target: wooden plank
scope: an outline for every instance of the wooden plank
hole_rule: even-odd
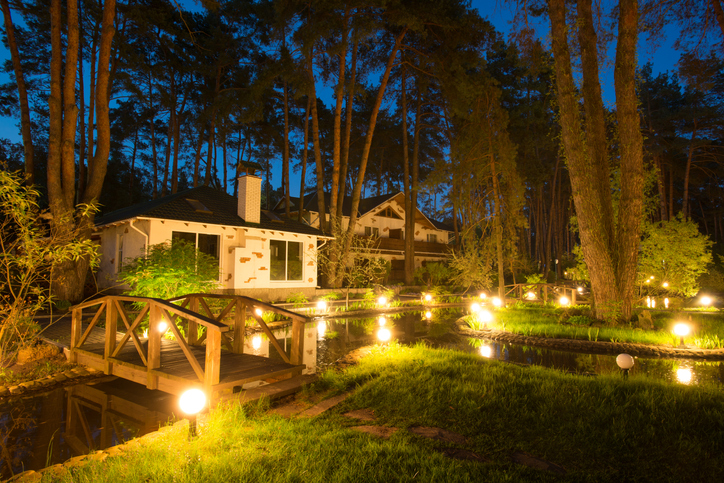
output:
[[[221,350],[221,334],[216,331],[211,331],[207,330],[206,348],[204,373],[204,383],[207,393],[207,398],[211,393],[211,387],[219,383]]]
[[[293,320],[292,325],[292,339],[290,363],[297,365],[303,363],[304,347],[304,323],[297,320]]]
[[[246,305],[239,300],[235,300],[235,316],[232,353],[243,354],[244,343],[246,316]]]
[[[81,337],[78,343],[79,347],[83,345],[90,333],[97,323],[104,308],[107,304],[103,303],[99,308],[93,318],[88,327]]]
[[[290,360],[276,338],[261,317],[254,312],[253,311],[252,315],[259,324],[268,337],[270,341],[284,361],[285,363],[290,363]]]
[[[214,391],[222,390],[228,388],[236,386],[242,386],[249,383],[267,379],[276,378],[288,374],[295,376],[301,374],[303,367],[294,366],[272,371],[257,371],[252,374],[250,374],[245,377],[221,382],[217,385],[213,387]]]
[[[176,338],[176,341],[183,352],[200,381],[204,381],[204,371],[201,367],[196,358],[191,352],[183,337],[182,337],[175,324],[172,321],[169,325]],[[164,314],[170,318],[166,310],[162,309]],[[150,367],[150,369],[156,369],[156,367]]]
[[[128,330],[119,344],[119,348],[111,355],[115,357],[118,351],[124,346],[128,336],[132,337],[134,344],[138,353],[145,364],[147,364],[147,355],[144,351],[142,345],[135,332],[135,328],[140,321],[141,320],[140,315],[145,314],[145,310],[142,310],[141,314],[135,319],[133,324],[130,323],[128,318],[119,301],[115,299],[115,303],[122,321]]]
[[[69,361],[72,363],[77,363],[77,357],[75,351],[78,348],[81,335],[82,327],[82,309],[77,308],[72,311],[71,335],[70,344],[70,352]]]
[[[188,343],[193,346],[199,344],[198,335],[198,323],[194,320],[188,319]],[[198,297],[188,297],[190,310],[198,314]]]
[[[218,320],[214,317],[213,313],[209,307],[204,299],[205,298],[199,297],[199,302],[202,308],[207,312],[208,316],[209,317],[215,320]]]
[[[150,301],[150,312],[148,338],[148,361],[147,365],[148,370],[156,369],[161,366],[161,356],[160,352],[161,346],[161,333],[159,327],[163,320],[161,307],[160,305]],[[150,389],[156,389],[157,385],[157,376],[149,372],[146,386]]]
[[[104,372],[109,375],[111,370],[110,364],[107,360],[115,351],[117,332],[117,313],[113,304],[106,304],[106,319],[105,338],[104,357],[106,361]]]

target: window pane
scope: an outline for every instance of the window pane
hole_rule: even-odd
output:
[[[288,280],[302,280],[303,276],[303,267],[302,244],[298,242],[290,242],[288,244],[288,256],[287,258]]]
[[[198,250],[203,253],[210,255],[218,260],[219,258],[219,235],[202,234],[198,234]]]
[[[286,280],[286,241],[272,240],[270,242],[270,280]]]
[[[186,242],[195,247],[196,245],[196,234],[194,233],[182,232],[172,231],[172,243],[180,240]]]

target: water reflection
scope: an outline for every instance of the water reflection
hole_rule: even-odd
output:
[[[159,425],[171,419],[175,410],[176,397],[159,391],[152,391],[132,382],[114,378],[108,378],[93,384],[85,384],[58,388],[40,395],[14,400],[1,407],[0,428],[0,478],[4,479],[23,471],[31,469],[36,470],[65,461],[71,457],[106,448],[158,429]]]

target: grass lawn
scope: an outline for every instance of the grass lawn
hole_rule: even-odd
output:
[[[681,321],[689,324],[692,332],[684,339],[687,346],[709,349],[724,348],[724,314],[715,314],[700,312],[653,312],[654,330],[643,330],[626,326],[618,327],[600,327],[587,317],[577,315],[569,316],[568,309],[536,308],[506,308],[493,311],[494,321],[487,326],[529,336],[584,340],[640,343],[644,344],[678,346],[680,339],[671,333],[674,324]],[[476,321],[474,316],[466,316],[466,321],[474,328],[482,328],[482,323]],[[571,309],[577,312],[581,309]]]
[[[138,446],[123,455],[75,468],[61,479],[67,482],[156,482],[257,481],[268,482],[403,481],[724,481],[724,395],[720,387],[675,385],[634,378],[573,376],[538,367],[523,368],[463,353],[420,346],[410,348],[395,344],[374,350],[357,365],[340,372],[326,372],[308,394],[320,392],[329,396],[351,390],[351,395],[339,405],[317,417],[287,419],[266,412],[264,406],[231,406],[211,412],[197,439],[188,442],[185,427],[175,427],[163,433],[151,444]],[[415,426],[437,427],[466,436],[467,442],[456,444],[418,437],[407,430]],[[565,468],[565,476],[515,463],[511,457],[520,451]],[[389,439],[361,433],[350,427],[367,424],[399,428]],[[485,462],[456,460],[442,455],[445,448],[465,449],[485,458]],[[354,409],[372,409],[377,420],[365,423],[342,415]]]

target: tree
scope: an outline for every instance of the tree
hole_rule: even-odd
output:
[[[566,2],[562,0],[548,0],[559,112],[563,145],[569,171],[580,232],[582,250],[590,273],[596,317],[611,322],[631,319],[641,222],[643,213],[643,155],[635,86],[636,62],[636,46],[638,31],[638,4],[636,0],[620,0],[618,7],[618,31],[614,74],[616,98],[616,114],[618,142],[618,167],[620,174],[619,206],[627,207],[614,212],[611,184],[610,151],[605,128],[605,114],[601,93],[597,50],[598,42],[590,0],[579,0],[577,4],[578,46],[581,55],[583,100],[585,119],[580,115],[578,90],[573,76]]]

